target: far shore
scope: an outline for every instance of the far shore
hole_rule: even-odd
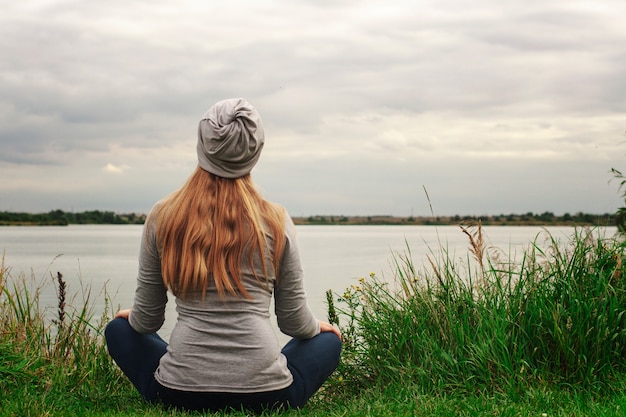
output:
[[[292,217],[295,225],[406,225],[450,226],[474,224],[479,222],[484,226],[615,226],[614,216],[610,214],[597,215],[580,213],[574,215],[566,214],[559,216],[549,213],[536,214],[528,213],[522,214],[471,216],[417,216],[403,217],[383,215],[373,216],[338,216],[330,215],[324,216]]]
[[[566,213],[562,215],[556,215],[552,212],[536,213],[529,212],[522,214],[429,216],[411,216],[407,217],[388,215],[370,215],[362,216],[328,215],[296,216],[292,217],[295,224],[300,225],[426,225],[435,226],[473,224],[480,222],[484,226],[612,226],[616,225],[615,214],[591,214],[579,212],[574,214]],[[46,213],[26,213],[0,212],[0,226],[65,226],[71,224],[143,224],[147,215],[141,213],[124,213],[120,214],[108,211],[65,212],[61,210],[56,210]]]

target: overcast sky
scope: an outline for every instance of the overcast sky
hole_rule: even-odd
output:
[[[612,167],[626,171],[626,4],[623,0],[583,1],[573,0],[473,1],[455,0],[357,1],[351,0],[227,1],[26,0],[0,2],[0,211],[99,210],[147,212],[154,202],[180,186],[196,166],[197,121],[216,100],[244,96],[259,110],[265,123],[266,143],[261,159],[251,174],[266,197],[286,206],[292,215],[430,215],[427,190],[435,215],[545,212],[612,213],[622,202],[609,172]]]

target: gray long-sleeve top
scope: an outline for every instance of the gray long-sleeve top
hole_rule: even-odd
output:
[[[259,259],[255,259],[255,267],[261,283],[254,277],[246,260],[242,261],[241,276],[252,299],[227,295],[221,299],[211,285],[204,298],[199,292],[189,294],[183,299],[176,297],[177,321],[171,335],[167,352],[161,359],[155,378],[164,386],[177,390],[199,392],[221,392],[244,393],[278,390],[289,386],[293,379],[281,350],[270,319],[270,302],[273,293],[278,326],[283,333],[296,338],[311,338],[320,332],[319,323],[308,306],[303,284],[303,272],[295,235],[295,226],[287,215],[286,235],[277,238],[286,239],[285,249],[281,262],[278,279],[273,275],[268,277],[268,286],[264,285],[265,278]],[[129,320],[132,327],[140,333],[151,333],[157,331],[164,322],[167,291],[162,279],[159,256],[155,234],[155,222],[150,221],[144,229],[139,258],[139,269],[134,303]],[[274,238],[269,236],[270,246]],[[267,265],[272,265],[268,258]]]

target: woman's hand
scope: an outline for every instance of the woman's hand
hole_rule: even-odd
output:
[[[131,310],[132,309],[122,309],[124,310],[119,310],[114,316],[114,318],[123,318],[128,320]]]
[[[331,332],[337,335],[341,341],[341,334],[339,330],[329,323],[319,320],[318,319],[320,326],[320,332]]]

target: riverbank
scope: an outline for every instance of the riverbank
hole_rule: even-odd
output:
[[[580,230],[570,242],[554,242],[546,251],[532,247],[520,263],[514,265],[499,252],[485,250],[485,230],[475,226],[465,228],[470,245],[467,259],[432,256],[430,270],[417,270],[408,258],[400,256],[391,260],[398,267],[392,282],[372,274],[339,293],[328,293],[328,317],[342,329],[345,344],[340,367],[304,410],[264,414],[268,416],[405,416],[426,415],[449,416],[621,416],[626,406],[626,366],[622,360],[626,353],[626,242]],[[101,332],[117,305],[105,292],[107,311],[94,317],[91,295],[99,292],[86,288],[74,296],[60,275],[42,282],[2,264],[0,270],[0,415],[91,415],[152,416],[197,415],[173,412],[143,403],[137,393],[108,357]],[[58,296],[57,305],[40,305],[38,285],[54,285]],[[241,412],[211,414],[245,416]]]

